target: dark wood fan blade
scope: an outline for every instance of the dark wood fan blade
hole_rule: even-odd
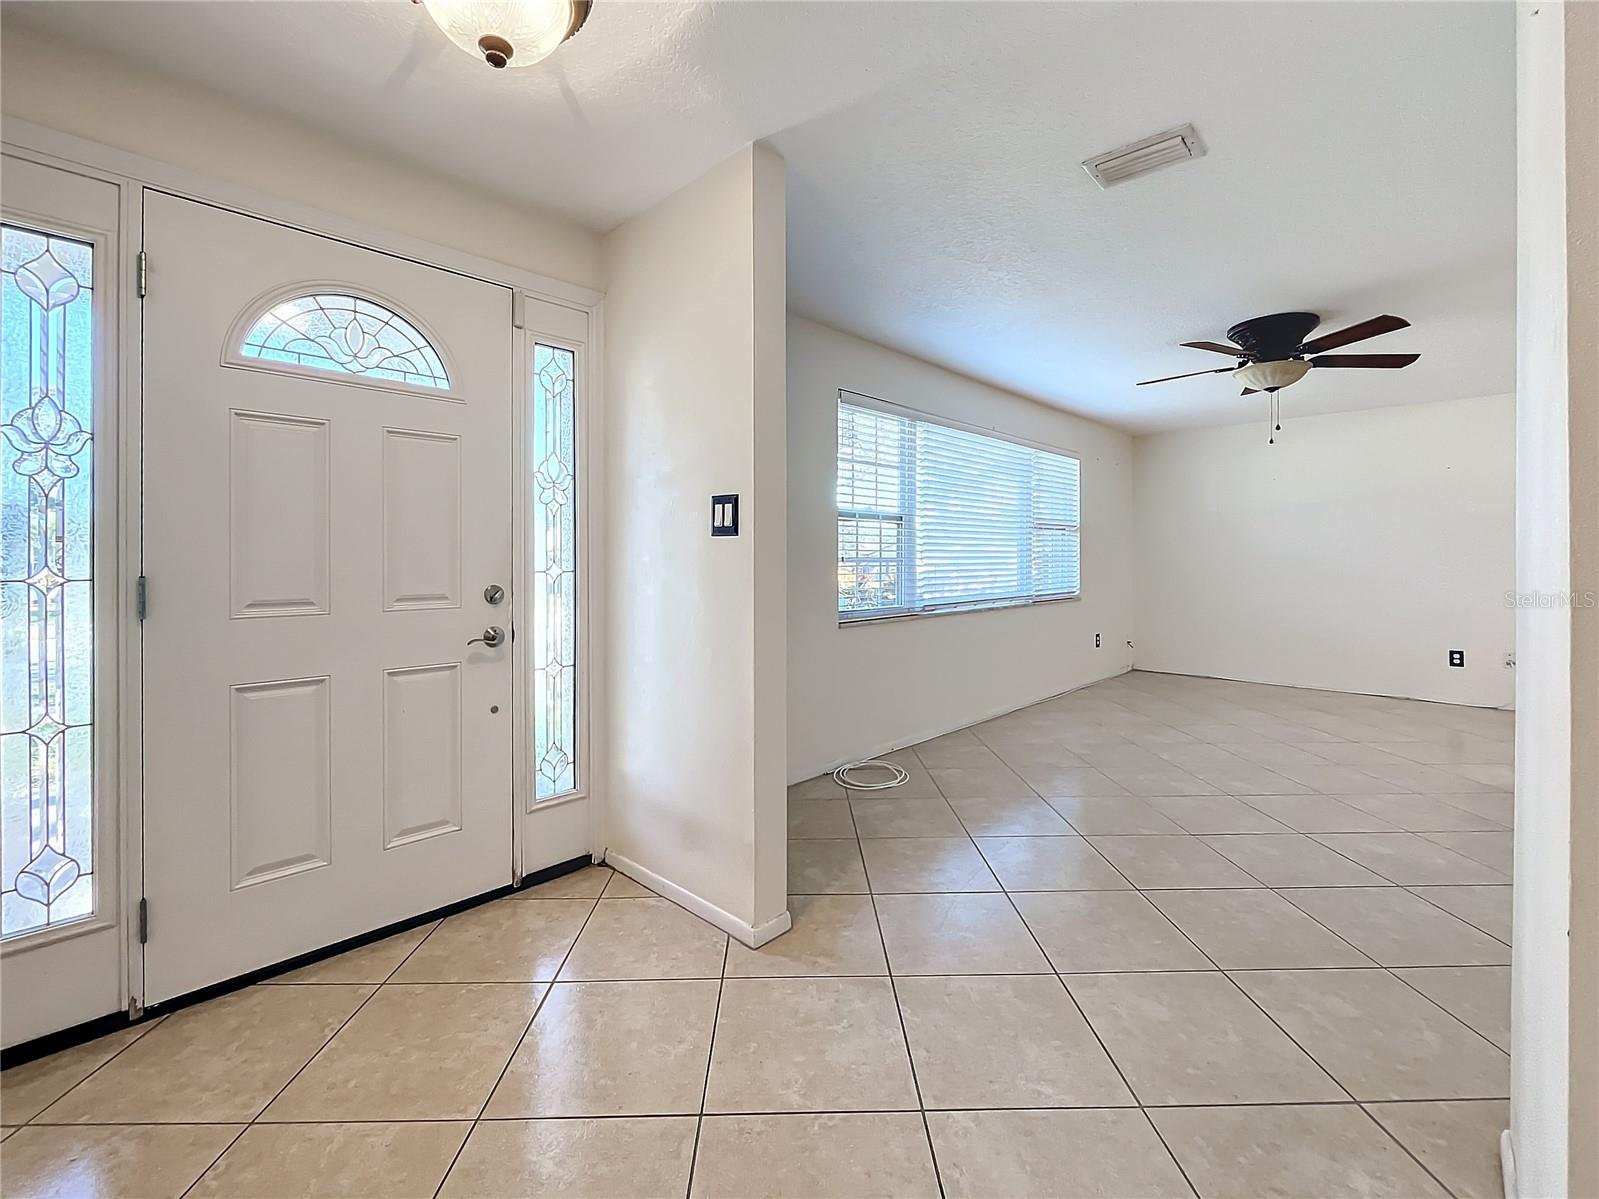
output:
[[[1232,367],[1225,367],[1212,370],[1199,371],[1156,379],[1143,381],[1136,385],[1140,386],[1209,374],[1229,373],[1238,368]]]
[[[1407,327],[1411,324],[1405,319],[1390,315],[1382,315],[1303,343],[1298,351],[1305,354],[1315,354]]]
[[[1240,393],[1241,396],[1245,396],[1258,393],[1258,389],[1248,388],[1244,388]]]
[[[1199,349],[1225,354],[1238,358],[1247,358],[1252,356],[1250,352],[1240,347],[1208,341],[1197,341],[1186,343],[1180,343],[1183,347]]]
[[[1410,365],[1419,359],[1420,354],[1350,354],[1346,355],[1320,355],[1311,359],[1311,364],[1317,368],[1364,368],[1397,369]]]

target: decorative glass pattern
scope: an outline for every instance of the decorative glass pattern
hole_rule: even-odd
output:
[[[535,800],[547,799],[576,789],[577,615],[575,435],[575,354],[569,349],[535,343],[532,386],[533,542],[531,565],[533,574],[533,692]]]
[[[365,298],[338,294],[312,294],[276,303],[251,326],[239,348],[242,356],[338,374],[346,374],[436,389],[447,389],[451,385],[440,357],[418,329],[398,314]]]
[[[93,915],[93,480],[92,445],[94,382],[93,246],[7,224],[0,227],[0,505],[0,901],[0,936],[9,938]]]

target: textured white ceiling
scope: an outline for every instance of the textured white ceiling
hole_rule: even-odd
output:
[[[1036,3],[742,0],[716,4],[599,0],[582,34],[541,67],[494,73],[451,47],[419,6],[406,3],[7,2],[5,14],[298,118],[484,188],[553,209],[601,231],[646,208],[749,141],[769,137],[790,163],[789,286],[793,310],[1044,401],[1137,430],[1263,417],[1220,376],[1136,389],[1136,380],[1225,363],[1176,342],[1213,338],[1244,317],[1291,308],[1321,312],[1327,329],[1389,311],[1416,324],[1360,348],[1421,351],[1423,361],[1401,372],[1317,372],[1282,395],[1285,416],[1512,391],[1514,370],[1514,28],[1509,2]],[[1209,157],[1101,193],[1077,164],[1086,156],[1189,120],[1209,144]]]

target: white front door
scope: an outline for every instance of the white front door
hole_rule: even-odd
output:
[[[144,385],[144,847],[148,920],[143,1003],[159,1002],[511,882],[513,869],[512,736],[512,297],[505,288],[170,195],[147,190],[143,212],[149,289],[143,310]],[[481,640],[491,625],[506,632],[498,644]]]

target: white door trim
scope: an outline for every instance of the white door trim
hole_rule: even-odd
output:
[[[531,293],[547,301],[589,312],[600,302],[603,292],[373,225],[359,219],[331,213],[238,184],[217,179],[24,120],[7,117],[0,135],[9,148],[58,160],[53,165],[74,164],[102,177],[118,178],[325,236]]]
[[[588,391],[598,383],[593,325],[587,320],[581,333],[566,328],[560,312],[532,297],[520,303],[522,325],[516,329],[518,369],[529,377],[524,387],[530,403],[515,413],[514,435],[519,446],[527,446],[531,433],[528,419],[532,401],[531,365],[536,344],[572,349],[577,363],[575,416],[577,495],[576,511],[578,612],[576,658],[577,713],[577,784],[574,791],[536,802],[532,738],[532,684],[531,639],[520,639],[516,648],[516,681],[519,709],[526,717],[518,719],[516,749],[517,761],[518,879],[563,860],[562,856],[534,852],[531,839],[537,829],[564,854],[579,841],[597,857],[600,845],[598,788],[592,773],[598,759],[592,748],[595,705],[589,690],[597,673],[590,662],[594,639],[590,619],[599,609],[590,602],[595,557],[589,498],[599,490],[591,484],[603,465],[599,439],[593,434],[594,405]],[[532,474],[534,466],[524,455],[518,479],[518,511],[530,516],[533,502]],[[521,587],[529,580],[528,526],[517,530],[515,575]],[[519,619],[530,614],[531,603],[518,603]]]
[[[115,227],[78,225],[51,212],[30,213],[13,204],[17,217],[36,216],[43,227],[91,242],[96,248],[96,306],[100,316],[111,316],[96,333],[95,353],[107,355],[108,364],[96,370],[95,445],[110,448],[110,454],[96,454],[93,505],[94,538],[93,755],[93,845],[97,871],[109,851],[115,859],[106,871],[111,886],[96,889],[101,909],[91,918],[39,931],[6,946],[0,956],[24,955],[105,930],[115,930],[119,1006],[128,1004],[136,928],[133,920],[140,828],[133,798],[139,783],[136,761],[142,683],[135,627],[136,563],[138,471],[128,465],[138,460],[139,412],[129,400],[136,378],[128,347],[136,332],[136,283],[126,236],[137,202],[125,182],[18,152],[6,145],[12,156],[117,188]]]
[[[591,631],[597,615],[604,516],[599,439],[603,430],[603,292],[342,216],[24,120],[7,117],[0,128],[0,145],[19,157],[117,184],[121,199],[118,276],[118,472],[120,490],[115,532],[118,556],[113,593],[121,597],[118,614],[124,633],[136,628],[136,590],[142,562],[139,461],[142,443],[142,358],[138,260],[142,191],[149,187],[485,281],[502,284],[534,298],[583,312],[588,320],[587,398],[579,396],[582,476],[579,480],[580,531],[580,621]],[[135,914],[144,891],[140,641],[136,636],[119,637],[117,705],[119,777],[117,823],[121,844],[121,921],[126,949],[124,999],[131,1015],[142,1012],[144,960]],[[588,663],[581,676],[579,718],[588,725],[580,735],[589,769],[585,787],[592,852],[603,853],[604,831],[603,756],[603,736],[594,717],[604,711],[603,639],[586,633],[580,649]],[[518,363],[512,411],[527,412],[526,369]],[[525,494],[525,456],[517,455],[515,494]],[[527,805],[519,803],[514,853],[519,856]],[[526,536],[526,513],[513,513],[515,545]],[[516,710],[519,725],[528,713]]]

